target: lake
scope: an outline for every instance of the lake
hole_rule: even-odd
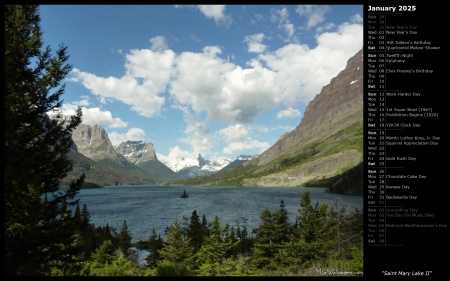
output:
[[[344,206],[348,212],[353,212],[356,208],[363,211],[363,196],[333,194],[327,193],[325,188],[285,187],[236,187],[214,186],[172,186],[150,185],[132,185],[128,186],[108,186],[96,189],[81,189],[77,196],[80,200],[80,209],[85,203],[91,216],[91,223],[97,226],[105,226],[107,222],[110,227],[114,227],[119,233],[125,220],[134,242],[148,239],[154,227],[164,240],[164,231],[177,217],[181,222],[185,216],[186,227],[189,223],[192,213],[195,209],[201,220],[204,213],[209,224],[217,216],[222,227],[227,223],[237,228],[237,222],[243,227],[243,219],[246,220],[249,234],[254,227],[258,227],[260,223],[260,214],[266,208],[272,211],[278,210],[282,199],[284,201],[290,220],[294,222],[298,211],[301,195],[307,190],[311,191],[311,198],[314,205],[316,202],[329,204],[331,207],[337,198],[340,207]],[[189,198],[180,198],[184,190],[188,193]]]

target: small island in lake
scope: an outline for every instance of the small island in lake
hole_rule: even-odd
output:
[[[180,197],[181,198],[188,198],[189,197],[187,192],[186,191],[185,189],[183,193]]]

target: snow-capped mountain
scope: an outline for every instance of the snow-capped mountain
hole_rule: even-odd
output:
[[[251,159],[255,158],[256,156],[245,155],[241,155],[233,159],[226,159],[224,158],[213,161],[204,159],[200,153],[197,157],[193,157],[189,158],[185,157],[178,157],[163,163],[171,169],[184,177],[192,177],[202,175],[206,175],[218,172],[224,168],[229,167],[234,163],[236,163],[232,166],[242,163]]]
[[[204,171],[215,172],[220,170],[232,161],[228,159],[220,159],[215,161],[205,160],[200,154],[196,157],[192,157],[188,158],[184,157],[178,157],[169,161],[164,164],[175,172],[177,172],[187,168],[195,167],[200,169]]]

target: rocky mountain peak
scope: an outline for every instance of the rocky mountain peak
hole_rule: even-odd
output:
[[[72,138],[76,146],[78,152],[91,159],[95,160],[99,160],[107,158],[112,159],[116,159],[120,157],[117,153],[109,139],[108,135],[105,130],[101,127],[97,125],[92,126],[84,124],[80,124],[72,133]]]
[[[206,164],[205,159],[200,155],[202,154],[198,154],[197,160],[198,158],[198,163],[199,167],[202,167]]]
[[[130,162],[135,163],[157,159],[154,147],[152,142],[136,141],[127,141],[120,144],[116,147],[117,152],[125,156]]]
[[[328,85],[324,86],[319,94],[308,104],[300,124],[292,131],[280,137],[276,144],[257,157],[259,161],[257,165],[263,165],[271,161],[282,154],[288,154],[292,151],[297,151],[299,146],[300,147],[322,139],[326,136],[331,135],[352,124],[357,120],[363,120],[363,51],[362,49],[348,60],[346,67],[337,76],[332,79]]]

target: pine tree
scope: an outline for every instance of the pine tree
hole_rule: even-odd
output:
[[[202,219],[202,223],[203,237],[205,237],[209,235],[208,225],[207,221],[206,216],[207,215],[203,214]]]
[[[76,226],[71,213],[67,211],[66,206],[75,206],[77,202],[74,198],[85,179],[83,175],[66,186],[62,186],[62,181],[72,169],[72,163],[67,156],[72,144],[71,133],[81,122],[81,111],[79,107],[76,115],[64,118],[59,115],[53,119],[48,118],[47,112],[62,106],[61,96],[65,90],[65,85],[59,85],[72,68],[68,62],[67,47],[61,45],[52,57],[50,46],[43,48],[39,9],[39,5],[5,5],[5,57],[5,121],[4,125],[5,135],[5,186],[5,274],[10,276],[15,275],[49,275],[52,269],[56,268],[65,274],[65,268],[70,268],[74,258]],[[49,193],[47,200],[42,199]]]
[[[159,251],[161,260],[158,266],[167,267],[167,263],[168,264],[173,267],[173,271],[169,274],[178,275],[186,275],[190,268],[193,266],[195,257],[194,254],[194,249],[189,241],[183,238],[183,229],[180,220],[177,218],[175,218],[173,224],[168,227],[166,237],[166,242],[163,246],[163,248]]]
[[[156,233],[158,232],[153,228],[150,236],[148,240],[148,247],[147,249],[149,253],[146,258],[147,265],[151,268],[155,268],[160,257],[160,253],[159,252],[162,248],[164,244],[162,239],[160,235]]]
[[[331,247],[334,243],[334,239],[332,223],[330,216],[330,211],[328,205],[324,204],[319,204],[318,202],[313,206],[310,196],[310,191],[306,191],[302,196],[300,203],[299,213],[297,217],[298,221],[298,228],[300,240],[302,247],[302,252],[301,254],[305,263],[312,263],[313,261],[324,260],[330,252]]]
[[[190,222],[188,229],[188,238],[190,239],[191,243],[195,250],[197,252],[200,248],[202,244],[204,237],[203,228],[198,215],[196,211],[197,210],[194,210],[191,217]]]
[[[253,230],[256,235],[256,240],[254,246],[254,262],[257,267],[261,268],[269,266],[278,248],[276,233],[276,223],[270,211],[266,207],[261,213],[260,217],[261,223],[259,227]]]
[[[216,216],[208,230],[209,230],[209,235],[204,238],[203,244],[198,253],[198,264],[202,275],[209,275],[213,276],[217,274],[220,269],[221,265],[225,262],[227,257],[233,247],[235,247],[237,243],[232,241],[231,239],[227,239],[229,236],[229,231],[230,227],[228,223],[222,228],[219,220],[217,216]]]
[[[128,227],[126,221],[124,221],[119,235],[119,247],[121,250],[125,255],[127,254],[131,246],[132,237],[128,229]]]

